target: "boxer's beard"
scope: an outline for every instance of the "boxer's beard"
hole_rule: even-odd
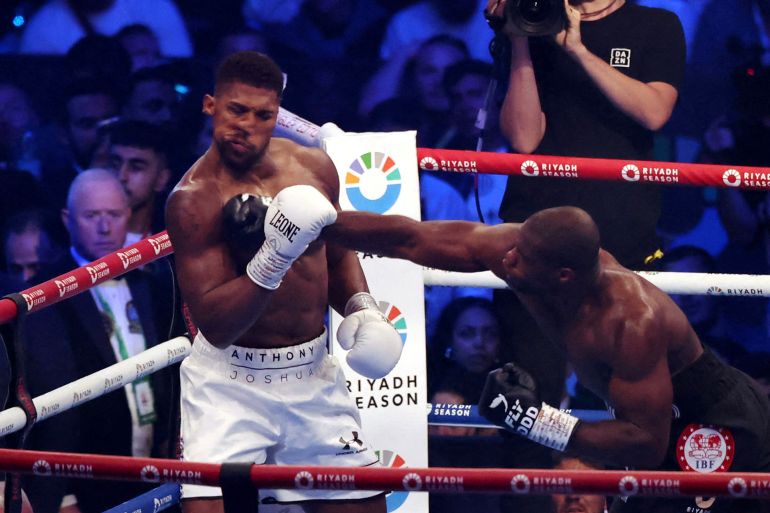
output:
[[[243,154],[239,158],[234,157],[233,153],[229,144],[225,141],[217,141],[216,145],[222,160],[226,167],[240,174],[247,172],[253,168],[258,164],[265,152],[266,148],[261,150]]]

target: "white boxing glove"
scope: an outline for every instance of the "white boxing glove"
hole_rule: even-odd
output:
[[[376,302],[372,296],[365,292],[360,292],[350,297],[345,308],[345,318],[341,323],[337,332],[337,340],[342,348],[348,350],[346,358],[347,362],[352,369],[365,377],[374,379],[384,377],[393,369],[400,359],[403,345],[400,335],[379,309]]]
[[[319,235],[324,227],[336,221],[337,213],[330,201],[317,189],[308,185],[295,185],[283,189],[275,196],[267,210],[264,222],[265,240],[257,253],[247,265],[246,272],[250,279],[263,288],[274,290],[280,285],[283,277],[294,262]]]

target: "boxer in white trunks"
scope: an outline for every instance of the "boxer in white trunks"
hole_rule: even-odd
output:
[[[327,354],[324,316],[329,305],[346,316],[337,334],[351,368],[370,378],[384,377],[397,363],[403,346],[399,335],[377,308],[354,252],[315,239],[323,227],[337,219],[339,184],[334,164],[321,150],[304,148],[290,141],[273,137],[283,85],[282,72],[272,60],[257,52],[239,52],[227,58],[218,70],[214,94],[205,96],[202,110],[213,118],[213,141],[211,147],[187,172],[171,194],[166,209],[167,228],[173,244],[180,289],[198,331],[191,354],[181,365],[181,384],[183,457],[191,461],[358,466],[378,465],[378,458],[362,429],[358,412],[346,389],[345,379],[335,359]],[[260,490],[261,504],[302,502],[306,512],[386,513],[383,492],[346,490]],[[184,513],[223,512],[222,492],[219,488],[183,485]]]

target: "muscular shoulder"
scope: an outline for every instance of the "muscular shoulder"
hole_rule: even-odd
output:
[[[645,279],[626,269],[618,266],[615,270],[607,272],[607,277],[610,281],[607,301],[606,336],[609,343],[606,348],[613,370],[627,379],[640,378],[667,357],[669,347],[682,337],[677,323],[673,317],[675,307],[662,292]]]
[[[198,183],[188,183],[178,185],[169,196],[166,206],[166,223],[169,234],[176,249],[187,243],[204,240],[211,236],[219,225],[219,218],[221,214],[222,202],[215,183],[206,180]]]
[[[327,154],[320,148],[306,147],[287,139],[275,138],[271,143],[271,156],[278,166],[298,174],[298,183],[302,182],[320,186],[333,202],[337,200],[339,193],[339,181],[336,168]]]

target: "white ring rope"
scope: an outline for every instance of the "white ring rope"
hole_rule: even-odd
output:
[[[770,276],[766,275],[691,273],[675,272],[661,272],[635,271],[640,275],[662,290],[670,294],[770,297]],[[508,288],[506,283],[489,271],[472,273],[453,272],[423,267],[424,282],[426,286],[439,286],[470,287],[503,289]]]
[[[139,354],[46,393],[33,399],[37,412],[37,422],[68,410],[83,403],[97,398],[134,381],[178,362],[190,354],[191,344],[188,338],[180,336],[157,345]],[[21,407],[13,407],[0,412],[0,437],[22,430],[26,424],[26,417]]]

